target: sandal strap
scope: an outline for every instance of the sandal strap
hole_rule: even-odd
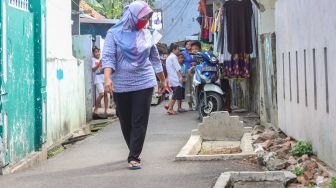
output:
[[[136,166],[140,166],[140,162],[134,161],[130,161],[129,164],[131,164],[133,166],[138,165]]]

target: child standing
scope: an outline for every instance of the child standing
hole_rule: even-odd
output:
[[[104,88],[104,75],[102,67],[102,63],[100,57],[100,49],[96,47],[95,46],[92,50],[92,56],[93,54],[92,63],[92,71],[95,75],[95,79],[94,82],[96,86],[96,89],[99,95],[98,96],[95,101],[94,111],[93,112],[93,117],[94,119],[99,118],[99,119],[102,118],[107,119],[108,101],[108,97],[107,93]],[[103,98],[104,98],[104,109],[105,115],[104,117],[100,116],[98,116],[98,108]]]
[[[168,111],[167,111],[169,115],[175,115],[177,111],[174,111],[174,106],[176,102],[177,101],[178,101],[178,105],[182,99],[182,88],[183,78],[181,72],[181,65],[179,64],[177,55],[179,54],[179,48],[176,44],[172,44],[170,47],[170,52],[171,52],[166,61],[167,76],[168,84],[171,88],[173,90],[173,94],[172,98],[169,103],[168,107]],[[181,108],[177,110],[181,111]]]
[[[182,107],[182,101],[183,99],[184,101],[186,96],[185,93],[186,86],[188,74],[187,66],[184,63],[184,56],[181,52],[178,56],[178,61],[181,67],[182,83],[182,100],[179,101],[178,102],[178,112],[184,112],[188,111],[184,109]]]

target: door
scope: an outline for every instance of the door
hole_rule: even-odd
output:
[[[34,15],[28,0],[4,0],[7,2],[5,10],[6,26],[3,31],[6,35],[4,52],[5,60],[3,61],[2,68],[3,75],[1,88],[2,116],[4,128],[3,135],[7,135],[3,139],[5,151],[5,163],[14,163],[19,161],[31,153],[36,150],[36,139],[40,139],[40,136],[36,130],[36,120],[41,118],[36,116],[35,109],[39,99],[35,96],[38,96],[36,88],[35,72],[34,63],[35,59],[34,32]]]

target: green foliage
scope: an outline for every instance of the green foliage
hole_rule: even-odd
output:
[[[291,152],[292,155],[295,156],[301,157],[301,156],[306,154],[308,155],[312,155],[313,153],[312,145],[311,142],[307,141],[300,141],[296,143],[292,149]]]
[[[88,4],[107,18],[112,19],[116,19],[120,18],[122,12],[125,6],[134,1],[132,0],[85,0]],[[154,7],[154,0],[149,0],[148,2],[150,6]]]
[[[333,178],[332,176],[331,183],[331,188],[336,188],[336,176],[334,176]]]
[[[65,149],[61,146],[57,146],[59,147],[56,147],[48,151],[47,156],[48,159],[53,157],[63,152],[64,150]]]
[[[296,176],[300,176],[303,175],[304,172],[302,168],[298,167],[296,167],[292,170],[292,174],[293,172]]]
[[[314,188],[314,185],[313,184],[309,184],[307,188]]]

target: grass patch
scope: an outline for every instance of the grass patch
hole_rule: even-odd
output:
[[[312,143],[308,141],[301,141],[297,142],[294,146],[291,151],[291,154],[294,156],[301,157],[301,156],[306,154],[308,155],[312,155],[313,153]]]
[[[336,188],[336,176],[333,176],[331,180],[331,184],[330,187],[332,188]]]
[[[48,159],[53,157],[59,154],[64,151],[64,148],[62,146],[58,146],[48,151],[47,156]]]
[[[316,187],[312,184],[310,184],[306,187],[309,188],[313,188]]]
[[[296,176],[300,176],[303,175],[304,172],[302,168],[300,167],[295,167],[292,171],[292,173],[296,175]]]

